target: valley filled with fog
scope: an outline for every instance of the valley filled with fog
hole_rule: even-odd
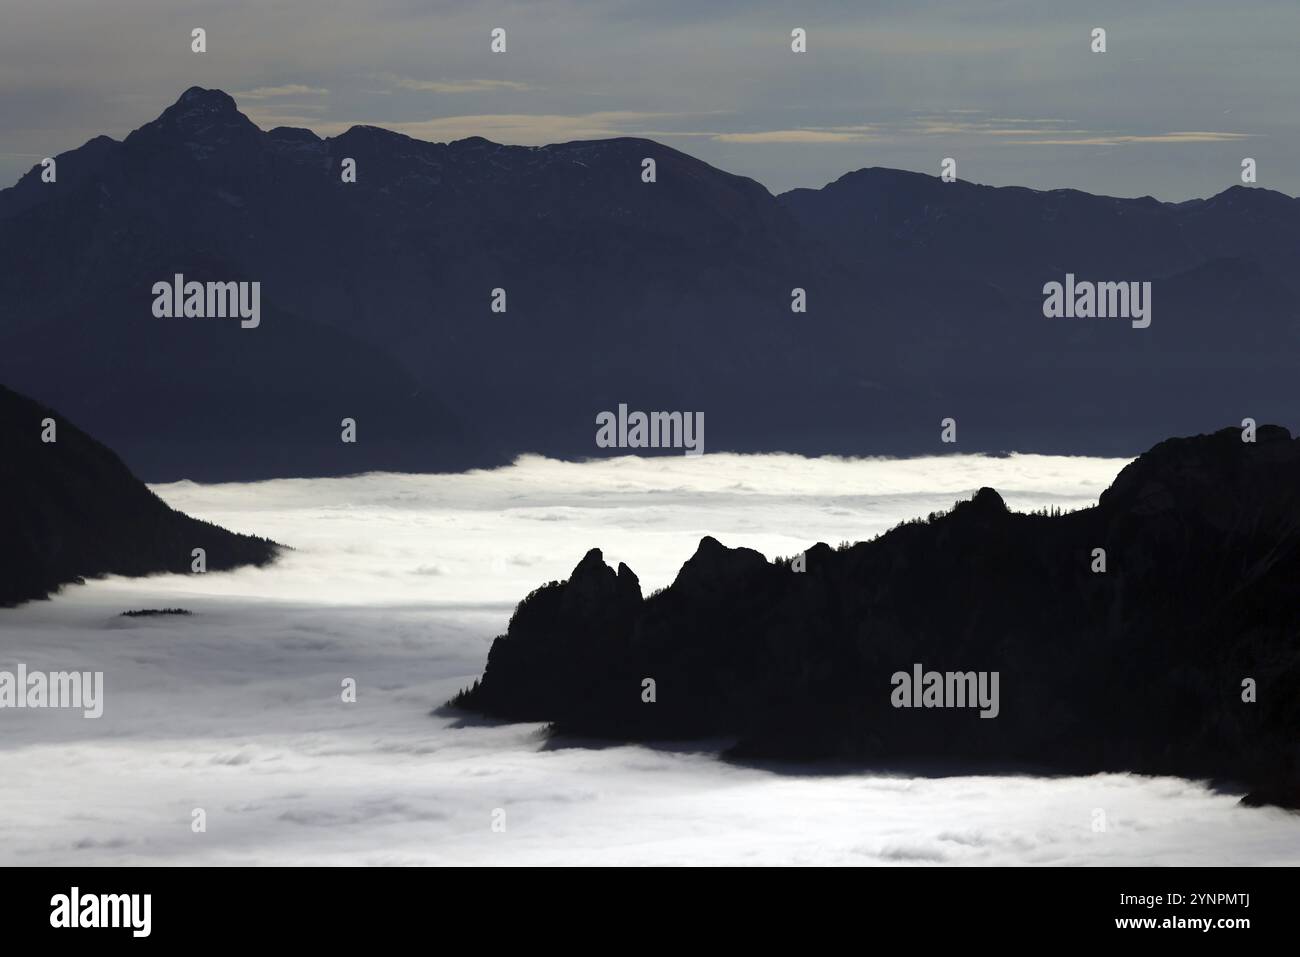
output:
[[[228,573],[94,581],[47,600],[0,611],[0,669],[104,671],[104,715],[89,721],[78,711],[0,711],[0,864],[593,864],[816,863],[899,864],[1279,864],[1300,861],[1300,815],[1237,807],[1238,794],[1175,778],[869,773],[849,769],[739,767],[716,758],[717,741],[662,749],[546,740],[539,725],[499,725],[435,709],[480,674],[490,645],[523,595],[545,582],[564,578],[592,546],[635,570],[645,594],[668,584],[704,534],[775,557],[796,554],[814,543],[865,539],[992,485],[1014,510],[1088,507],[1126,460],[1032,456],[855,460],[711,454],[569,463],[528,456],[503,469],[452,475],[371,474],[345,478],[211,485],[183,482],[153,487],[167,503],[191,515],[292,546],[274,566]],[[190,609],[190,616],[121,617],[127,609]],[[342,701],[341,682],[356,681],[357,702]],[[194,809],[204,809],[206,831],[191,829]],[[1094,832],[1095,809],[1105,811],[1106,831]],[[492,829],[496,809],[504,810],[505,830]]]

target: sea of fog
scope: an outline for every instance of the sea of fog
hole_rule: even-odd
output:
[[[164,500],[189,514],[294,546],[273,568],[221,574],[102,580],[0,614],[0,669],[103,671],[106,685],[102,718],[51,710],[0,710],[0,864],[937,864],[1300,864],[1300,815],[1238,807],[1236,795],[1170,777],[913,776],[872,773],[786,773],[728,765],[703,742],[696,748],[582,747],[544,740],[539,726],[481,723],[430,712],[476,676],[517,600],[542,582],[564,578],[591,546],[635,569],[646,592],[669,583],[705,533],[773,556],[794,554],[817,541],[859,540],[992,485],[1014,509],[1090,505],[1125,463],[1120,460],[1032,456],[862,460],[712,454],[701,457],[619,458],[575,465],[529,456],[502,470],[443,476],[372,474],[349,478],[213,485],[183,482],[155,487]],[[175,606],[193,610],[190,618],[123,618],[123,610]],[[341,701],[345,677],[357,682],[357,702]],[[193,830],[194,810],[202,808],[207,830]]]

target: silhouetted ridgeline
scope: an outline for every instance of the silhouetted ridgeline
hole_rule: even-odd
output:
[[[1294,373],[1300,353],[1300,283],[1292,260],[1300,242],[1300,201],[1268,189],[1235,186],[1209,199],[1175,203],[989,186],[876,167],[854,171],[823,187],[780,194],[649,139],[622,138],[523,148],[474,137],[441,145],[366,126],[324,139],[303,128],[258,129],[223,91],[194,88],[121,142],[102,136],[57,157],[57,182],[43,183],[39,165],[0,196],[0,381],[61,410],[119,452],[135,473],[150,481],[339,474],[378,469],[434,471],[498,464],[521,452],[583,457],[595,454],[595,414],[615,408],[704,411],[710,450],[906,455],[954,451],[938,441],[941,418],[958,418],[958,450],[1133,455],[1154,435],[1186,434],[1226,414],[1276,422],[1300,419]],[[1125,319],[1045,319],[1042,288],[1069,272],[1086,281],[1151,282],[1151,327],[1134,330]],[[231,319],[154,318],[152,286],[178,275],[197,282],[260,282],[261,324],[247,330]],[[341,418],[357,420],[357,443],[339,442]],[[792,289],[806,290],[807,313],[791,313]],[[645,157],[657,161],[657,182],[640,179]],[[356,182],[341,181],[343,159],[356,160]],[[490,311],[495,288],[506,290],[506,312]]]
[[[134,576],[163,572],[190,573],[193,548],[204,548],[209,572],[271,562],[278,549],[270,540],[233,533],[173,510],[133,476],[113,452],[52,411],[0,385],[0,545],[0,607],[47,596],[62,585],[84,578],[112,574]],[[42,421],[54,419],[56,442],[42,442]]]
[[[1016,762],[1075,772],[1120,770],[1242,780],[1254,789],[1249,800],[1300,805],[1300,443],[1281,427],[1264,426],[1250,445],[1237,429],[1162,442],[1124,468],[1093,508],[1056,516],[1010,513],[995,490],[983,489],[950,512],[837,551],[819,543],[806,552],[806,572],[706,537],[669,588],[646,600],[631,569],[606,567],[598,548],[588,552],[566,583],[550,583],[525,599],[491,649],[482,679],[453,703],[494,717],[553,722],[557,732],[630,740],[735,736],[735,756],[875,762],[952,758],[987,766]],[[973,708],[894,708],[891,675],[920,663],[926,670],[1000,673],[998,717],[984,720]],[[1095,548],[1106,549],[1106,572],[1092,571]],[[645,677],[656,682],[656,702],[641,700]],[[1243,702],[1243,680],[1257,684],[1257,702]]]

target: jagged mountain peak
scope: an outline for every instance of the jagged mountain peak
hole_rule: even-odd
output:
[[[753,549],[741,547],[729,548],[713,537],[706,535],[701,540],[694,555],[683,565],[674,583],[674,587],[684,591],[708,590],[722,584],[730,582],[767,564],[766,558]]]
[[[236,115],[242,116],[233,97],[220,89],[205,89],[194,85],[186,90],[177,100],[160,115],[159,120],[168,120],[179,123],[207,120],[217,116],[230,117]]]
[[[965,518],[996,518],[1009,514],[1004,501],[998,492],[988,487],[981,487],[970,500],[959,502],[953,510],[953,514]]]
[[[127,145],[138,148],[152,143],[156,138],[179,139],[200,159],[208,158],[219,148],[238,144],[249,145],[265,134],[239,109],[233,97],[223,91],[194,86],[188,89],[156,119],[131,133],[125,141]]]

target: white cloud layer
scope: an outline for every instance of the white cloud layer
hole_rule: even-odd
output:
[[[869,537],[909,517],[946,507],[984,484],[998,488],[1013,508],[1089,505],[1124,463],[1117,460],[1028,456],[859,461],[771,456],[708,455],[568,463],[530,457],[507,469],[451,476],[386,475],[209,486],[179,483],[157,488],[173,506],[233,528],[268,535],[297,547],[271,570],[96,582],[0,615],[0,668],[104,670],[106,709],[98,722],[50,711],[0,711],[0,864],[505,864],[509,863],[1160,864],[1294,863],[1300,859],[1300,834],[1290,814],[1237,807],[1235,798],[1180,779],[1111,775],[1065,778],[778,773],[723,764],[708,749],[545,747],[537,726],[483,724],[429,712],[479,673],[492,637],[503,629],[516,599],[543,581],[565,577],[589,546],[636,569],[646,590],[667,584],[704,533],[773,554],[790,554],[814,542]],[[122,610],[180,605],[195,612],[188,618],[127,619]],[[339,701],[345,676],[358,682],[357,704]],[[1092,810],[1107,809],[1108,832],[1092,833]],[[191,811],[207,812],[207,833],[191,832]],[[506,809],[506,832],[490,829],[494,808]]]

